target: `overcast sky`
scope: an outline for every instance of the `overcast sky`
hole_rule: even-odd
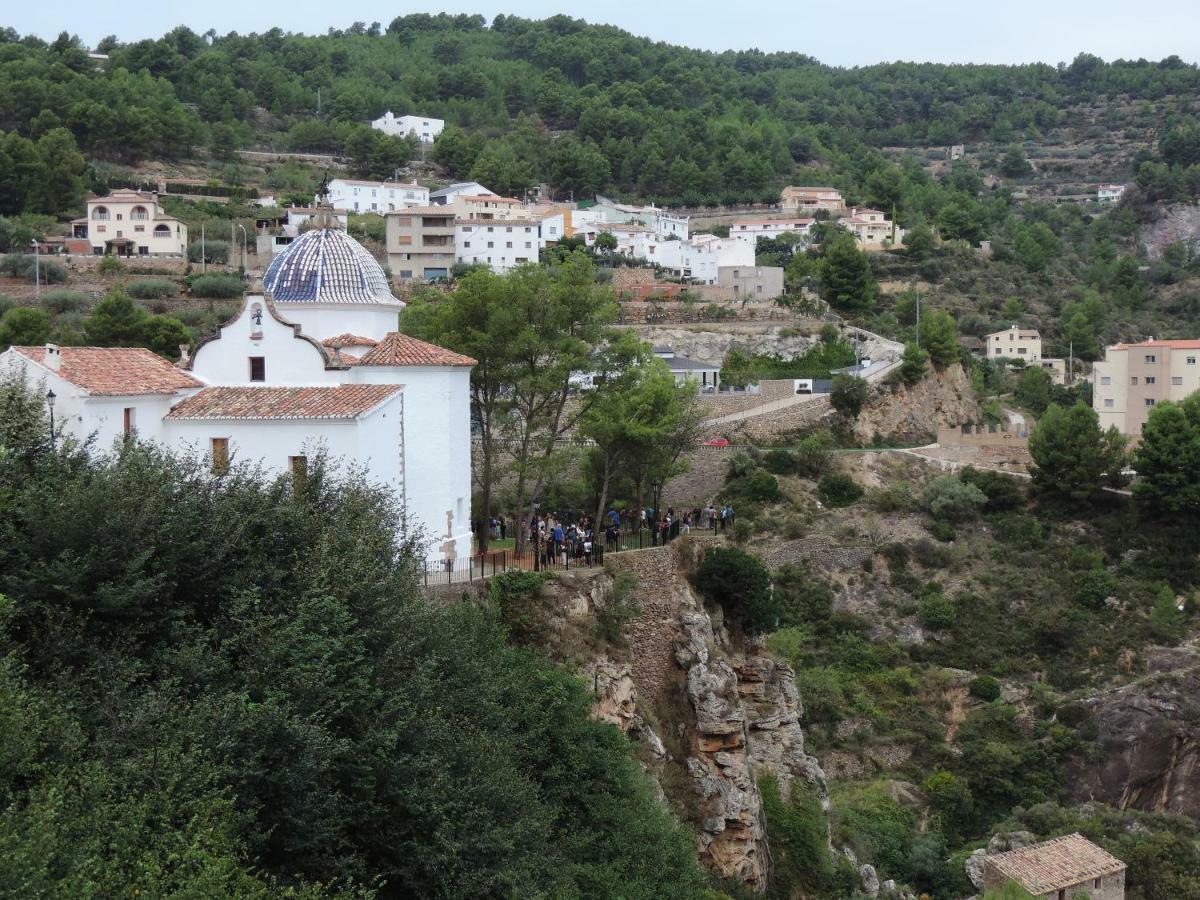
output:
[[[490,20],[499,12],[539,19],[562,12],[617,26],[651,38],[712,50],[755,48],[803,52],[831,64],[849,66],[896,60],[1011,63],[1068,61],[1083,50],[1108,59],[1159,59],[1174,54],[1192,63],[1200,59],[1200,0],[1123,0],[1009,0],[1005,3],[958,0],[816,0],[759,0],[742,5],[723,0],[613,0],[598,4],[565,3],[560,0],[508,0],[503,5],[489,1],[386,4],[376,0],[287,0],[206,0],[199,2],[159,0],[131,5],[123,0],[59,0],[53,3],[12,2],[0,16],[0,24],[50,39],[65,29],[92,45],[111,32],[126,41],[159,36],[182,23],[201,33],[213,27],[220,33],[264,31],[276,25],[286,30],[321,34],[331,27],[346,27],[356,20],[386,24],[397,15],[413,12],[481,13]]]

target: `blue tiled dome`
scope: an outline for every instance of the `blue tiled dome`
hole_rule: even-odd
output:
[[[391,294],[383,269],[365,248],[344,231],[334,228],[316,228],[301,235],[273,260],[263,278],[263,286],[276,303],[331,303],[404,305]]]

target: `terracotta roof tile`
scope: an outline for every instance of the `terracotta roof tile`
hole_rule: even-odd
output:
[[[331,347],[336,345],[341,347],[362,346],[373,347],[380,343],[374,339],[349,333],[345,333],[330,337],[322,340],[322,344],[326,346]]]
[[[397,332],[391,332],[377,346],[370,350],[359,359],[358,365],[391,366],[474,366],[477,360]]]
[[[209,387],[177,404],[165,418],[174,420],[270,420],[293,419],[356,419],[367,413],[402,390],[402,385],[349,384],[326,387]]]
[[[144,348],[106,348],[62,346],[60,350],[61,357],[60,368],[57,374],[65,380],[96,396],[119,396],[149,394],[169,394],[181,389],[203,387],[203,383],[176,367],[165,359]],[[33,361],[44,365],[45,347],[18,346],[13,349]]]
[[[1079,834],[1068,835],[985,858],[984,864],[993,869],[1003,877],[1017,882],[1027,891],[1036,896],[1059,890],[1093,879],[1115,874],[1127,868],[1125,864]]]

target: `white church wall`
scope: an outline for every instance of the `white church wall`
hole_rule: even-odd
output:
[[[442,544],[448,539],[453,542],[456,557],[463,557],[472,553],[471,516],[471,441],[470,430],[469,369],[465,367],[384,367],[367,366],[350,370],[354,380],[366,383],[404,384],[405,489],[408,512],[437,541],[430,551],[431,557],[441,557]],[[448,533],[447,513],[450,517]]]
[[[276,312],[284,319],[300,324],[304,333],[320,341],[345,333],[350,333],[379,340],[398,329],[398,315],[402,307],[387,305],[367,306],[348,304],[315,304],[307,303],[302,306],[296,304],[280,303],[276,305]]]
[[[269,386],[306,386],[336,384],[343,380],[341,372],[327,370],[320,350],[307,340],[296,337],[293,327],[272,317],[261,297],[249,296],[240,316],[222,328],[219,338],[202,345],[196,350],[191,370],[193,375],[209,384],[235,386],[257,384]],[[265,382],[250,382],[250,357],[265,357]],[[254,324],[254,313],[261,304],[262,326]]]

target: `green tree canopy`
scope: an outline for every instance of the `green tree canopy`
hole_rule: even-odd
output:
[[[1079,404],[1066,408],[1051,403],[1029,437],[1029,450],[1035,464],[1031,470],[1034,491],[1047,499],[1077,505],[1085,502],[1106,484],[1119,483],[1125,458],[1125,440],[1113,427],[1104,432],[1100,429],[1096,412],[1089,406]]]
[[[832,306],[852,311],[868,310],[874,304],[879,291],[866,254],[858,249],[852,236],[837,236],[826,249],[818,269],[818,288],[820,296]]]
[[[1200,395],[1194,394],[1178,403],[1164,401],[1151,409],[1132,459],[1132,464],[1138,475],[1132,489],[1135,496],[1159,514],[1194,516],[1200,514]]]

